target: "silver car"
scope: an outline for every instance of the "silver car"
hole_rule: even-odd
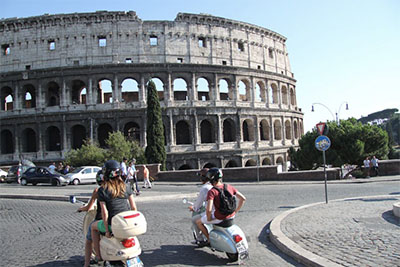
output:
[[[96,183],[96,175],[99,170],[101,170],[101,168],[97,166],[82,166],[67,174],[66,176],[70,179],[70,183],[75,185],[87,183]]]

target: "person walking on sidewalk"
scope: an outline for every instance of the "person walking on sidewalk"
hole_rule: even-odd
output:
[[[124,182],[126,181],[127,177],[127,167],[126,162],[127,164],[127,160],[124,156],[123,160],[120,165],[121,171],[121,177]]]
[[[144,183],[143,188],[150,188],[151,190],[152,186],[152,185],[150,181],[150,177],[148,167],[147,169],[146,165],[143,165],[143,171]]]
[[[372,161],[371,159],[371,164],[373,169],[376,176],[379,176],[379,168],[378,164],[379,160],[375,157],[377,156],[373,156]]]
[[[370,168],[371,162],[369,157],[365,157],[367,158],[363,161],[364,166],[364,170],[366,178],[369,178],[370,176]]]
[[[134,190],[136,194],[136,195],[140,195],[140,192],[139,187],[137,181],[137,171],[135,167],[135,163],[136,161],[134,158],[129,164],[128,171],[127,169],[128,174],[127,179],[127,183],[129,182],[130,185],[133,191]],[[135,188],[136,185],[136,190]]]

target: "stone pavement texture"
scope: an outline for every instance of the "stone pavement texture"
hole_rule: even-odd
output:
[[[400,191],[392,195],[364,197],[347,199],[311,204],[288,211],[275,218],[271,224],[271,239],[279,248],[299,261],[309,266],[400,266],[400,218],[393,216],[393,204],[400,201]]]

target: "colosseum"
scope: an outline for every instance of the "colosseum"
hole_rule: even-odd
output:
[[[0,20],[0,87],[1,105],[0,118],[1,148],[0,165],[14,164],[22,159],[29,159],[38,163],[63,160],[69,150],[79,148],[85,139],[97,140],[103,148],[109,132],[121,131],[130,139],[138,141],[142,147],[146,147],[146,84],[152,79],[156,85],[162,110],[167,156],[167,170],[196,169],[206,166],[229,167],[286,164],[288,147],[298,146],[298,140],[303,131],[303,114],[297,105],[296,94],[296,81],[290,67],[285,37],[268,29],[247,23],[205,14],[179,13],[174,21],[142,21],[134,11],[120,12],[97,11],[92,13],[78,13],[4,19]]]

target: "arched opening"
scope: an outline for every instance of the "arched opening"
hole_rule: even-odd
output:
[[[260,81],[256,83],[255,90],[255,101],[258,102],[265,101],[265,86],[263,82]]]
[[[37,152],[36,139],[36,132],[31,128],[27,128],[23,130],[22,135],[22,151],[25,152]]]
[[[47,88],[47,106],[59,106],[60,104],[60,88],[58,84],[54,82],[49,82]]]
[[[267,157],[268,158],[263,159],[262,164],[263,165],[273,165],[271,163],[271,159]]]
[[[294,128],[293,126],[294,131],[294,135],[295,139],[298,139],[299,138],[298,131],[298,126],[297,121],[294,121]]]
[[[257,164],[256,160],[252,159],[250,159],[245,163],[245,167],[256,166],[257,166]]]
[[[290,140],[291,138],[292,140],[291,129],[291,124],[289,120],[286,120],[285,123],[285,133],[286,139]]]
[[[14,153],[14,147],[13,136],[10,130],[3,130],[1,133],[1,154],[10,154]]]
[[[14,99],[12,89],[9,87],[3,87],[1,90],[1,110],[7,111],[12,110],[13,110],[14,102],[13,104]]]
[[[201,137],[201,143],[213,143],[215,142],[214,137],[214,132],[213,127],[210,121],[206,120],[203,120],[200,125]]]
[[[236,141],[236,129],[233,120],[229,119],[225,119],[223,123],[223,141],[226,142],[232,142]]]
[[[303,135],[304,133],[303,124],[301,120],[300,122],[300,135]]]
[[[176,123],[176,143],[177,145],[184,144],[191,144],[191,137],[189,124],[185,121],[181,120]]]
[[[86,138],[86,130],[84,126],[80,125],[76,125],[74,126],[73,126],[71,131],[72,133],[72,149],[77,149],[81,148],[84,143],[84,141]]]
[[[254,128],[254,124],[252,120],[251,119],[247,119],[243,121],[242,129],[243,135],[243,141],[254,141],[255,139]]]
[[[122,101],[125,102],[135,102],[139,101],[139,89],[137,81],[133,79],[129,78],[128,78],[124,80],[123,81],[121,85],[122,87],[121,91],[122,95]]]
[[[283,165],[284,162],[282,157],[278,157],[276,160],[276,164],[279,165]]]
[[[229,90],[229,85],[228,81],[224,79],[220,79],[218,83],[219,90],[220,100],[232,100],[233,98],[232,92],[233,91]]]
[[[286,86],[282,86],[281,90],[282,94],[282,104],[283,104],[287,105],[288,103],[288,91]]]
[[[181,165],[178,169],[179,170],[184,170],[193,169],[190,165],[186,164]]]
[[[72,95],[71,93],[72,100],[72,104],[86,104],[86,86],[84,82],[80,80],[74,80],[72,83]]]
[[[181,78],[178,78],[174,80],[173,85],[174,100],[188,100],[188,97],[187,84],[185,80]]]
[[[46,131],[47,135],[46,150],[49,151],[61,151],[61,138],[60,131],[57,127],[53,126],[49,126]]]
[[[216,165],[212,163],[207,163],[202,167],[205,168],[210,168],[208,169],[216,167]]]
[[[248,81],[246,80],[240,80],[238,84],[239,100],[244,101],[249,101],[250,99],[250,85]]]
[[[36,106],[36,90],[34,86],[30,84],[23,86],[23,107],[26,108],[35,108]]]
[[[102,123],[104,124],[100,124],[98,128],[98,139],[99,145],[101,148],[105,148],[107,147],[106,140],[108,139],[110,132],[111,134],[113,130],[111,126],[107,123]]]
[[[282,140],[282,128],[280,120],[275,120],[274,123],[274,139],[277,140]]]
[[[199,78],[197,81],[197,88],[198,96],[198,100],[202,101],[206,101],[210,99],[210,92],[209,85],[208,81],[204,78]]]
[[[235,160],[230,160],[230,162],[229,160],[225,166],[225,168],[231,168],[238,167],[238,165]]]
[[[139,143],[139,145],[141,140],[140,133],[140,127],[137,123],[133,122],[130,122],[126,124],[124,128],[124,135],[127,139],[131,141],[135,141]]]
[[[264,119],[260,122],[260,138],[262,141],[269,140],[270,140],[270,132],[268,120]]]
[[[291,105],[295,105],[296,102],[295,97],[294,89],[292,87],[290,90],[290,103]]]
[[[112,83],[111,81],[106,79],[103,79],[98,82],[98,84],[97,103],[101,104],[106,103],[111,103],[114,101],[112,95]]]
[[[271,99],[273,104],[278,104],[279,100],[278,102],[278,88],[276,84],[274,83],[272,84],[271,85],[271,93],[272,99]]]
[[[151,78],[151,79],[154,83],[156,87],[157,93],[160,101],[164,100],[164,85],[162,81],[158,78]]]

